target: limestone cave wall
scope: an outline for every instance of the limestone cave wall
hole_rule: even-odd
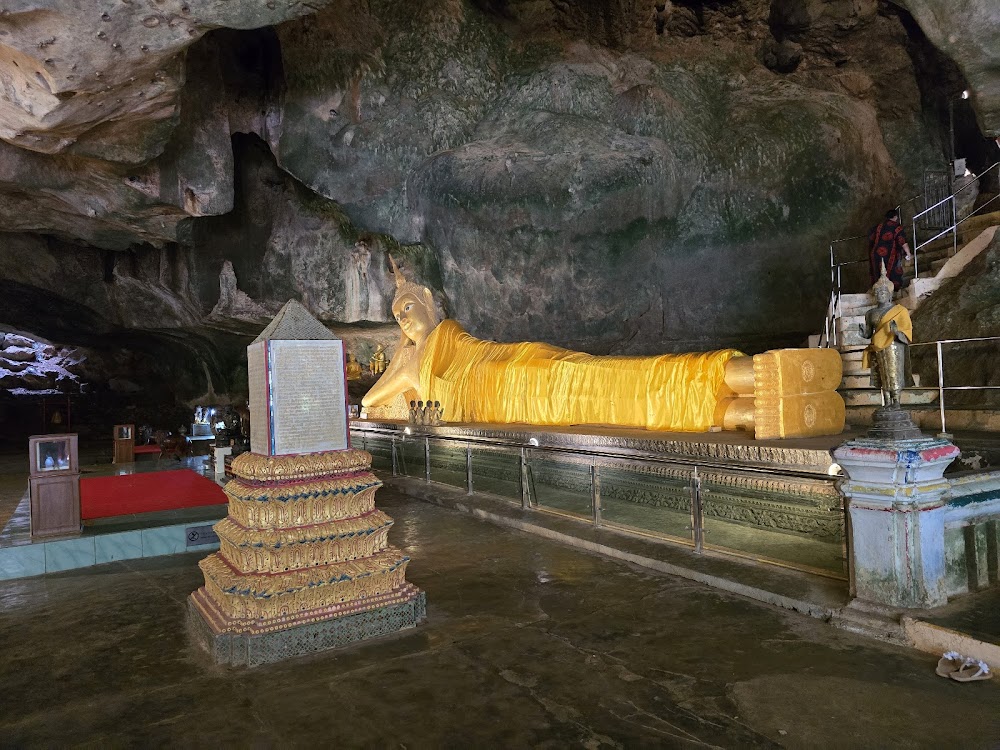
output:
[[[971,89],[971,102],[954,109],[960,144],[977,168],[991,160],[989,136],[1000,135],[1000,75],[996,74],[1000,11],[988,0],[804,0],[680,0],[658,4],[587,0],[324,0],[258,3],[241,0],[140,0],[83,4],[57,0],[11,0],[0,13],[0,287],[5,302],[0,327],[99,352],[131,351],[132,374],[107,366],[91,376],[103,388],[121,378],[179,401],[241,397],[243,347],[287,298],[296,298],[341,335],[362,362],[377,344],[395,345],[387,252],[436,292],[441,306],[477,336],[507,340],[538,339],[595,352],[642,353],[736,346],[752,351],[800,343],[820,326],[828,292],[828,240],[855,233],[918,188],[925,168],[940,168],[947,151],[947,105],[956,90]]]

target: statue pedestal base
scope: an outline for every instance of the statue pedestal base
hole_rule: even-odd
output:
[[[849,441],[834,451],[834,456],[848,477],[840,483],[840,489],[848,501],[852,555],[852,593],[861,599],[893,607],[932,607],[946,604],[944,531],[945,513],[944,493],[949,486],[942,473],[961,451],[946,440],[921,437],[897,439],[870,436]]]
[[[887,440],[896,440],[923,439],[921,431],[913,422],[909,413],[897,405],[883,407],[876,409],[873,415],[873,425],[866,437]]]

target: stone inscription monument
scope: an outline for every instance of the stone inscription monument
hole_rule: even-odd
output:
[[[232,468],[235,476],[224,488],[229,499],[228,517],[214,526],[220,540],[220,551],[199,562],[206,583],[189,598],[189,622],[194,636],[219,663],[251,666],[335,647],[416,626],[425,616],[425,594],[404,579],[409,557],[386,542],[392,519],[375,508],[375,493],[382,483],[370,472],[371,454],[349,447],[343,344],[299,304],[291,300],[248,349],[252,435],[251,451],[235,458]]]

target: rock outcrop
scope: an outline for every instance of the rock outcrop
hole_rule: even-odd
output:
[[[933,44],[960,67],[968,83],[982,130],[987,136],[1000,137],[1000,36],[1000,5],[990,0],[893,0],[899,5],[907,9]],[[958,95],[962,88],[957,88],[950,92],[953,98]]]
[[[0,13],[0,36],[3,40],[0,74],[4,96],[0,98],[0,138],[22,148],[49,154],[66,153],[120,163],[141,164],[162,153],[177,124],[185,78],[184,52],[207,32],[217,28],[250,29],[270,26],[313,12],[327,4],[326,0],[267,2],[212,0],[167,0],[108,3],[80,3],[61,0],[9,0]]]

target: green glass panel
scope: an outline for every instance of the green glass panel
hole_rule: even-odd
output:
[[[399,473],[405,476],[425,479],[425,465],[424,442],[422,438],[412,438],[397,441],[396,445],[397,453],[397,469]]]
[[[476,493],[490,493],[513,500],[519,504],[521,500],[520,471],[520,457],[518,453],[508,451],[479,448],[473,447],[472,452],[472,468],[474,489]]]
[[[431,440],[430,447],[431,480],[452,486],[465,489],[467,481],[466,470],[466,448],[465,444],[452,441],[436,440]]]
[[[691,471],[685,468],[655,465],[628,467],[600,466],[600,493],[602,522],[631,528],[652,534],[691,539]]]
[[[391,440],[387,438],[365,436],[363,442],[360,434],[352,434],[352,447],[367,450],[372,456],[372,468],[376,470],[391,471],[392,467],[391,450]]]
[[[592,517],[591,476],[591,468],[589,463],[580,463],[531,453],[528,458],[529,482],[532,500],[539,508],[554,510],[588,518]]]
[[[782,562],[794,567],[820,570],[839,575],[845,575],[844,516],[839,507],[839,498],[828,483],[780,482],[762,478],[719,474],[702,476],[702,498],[705,544],[759,557]]]

